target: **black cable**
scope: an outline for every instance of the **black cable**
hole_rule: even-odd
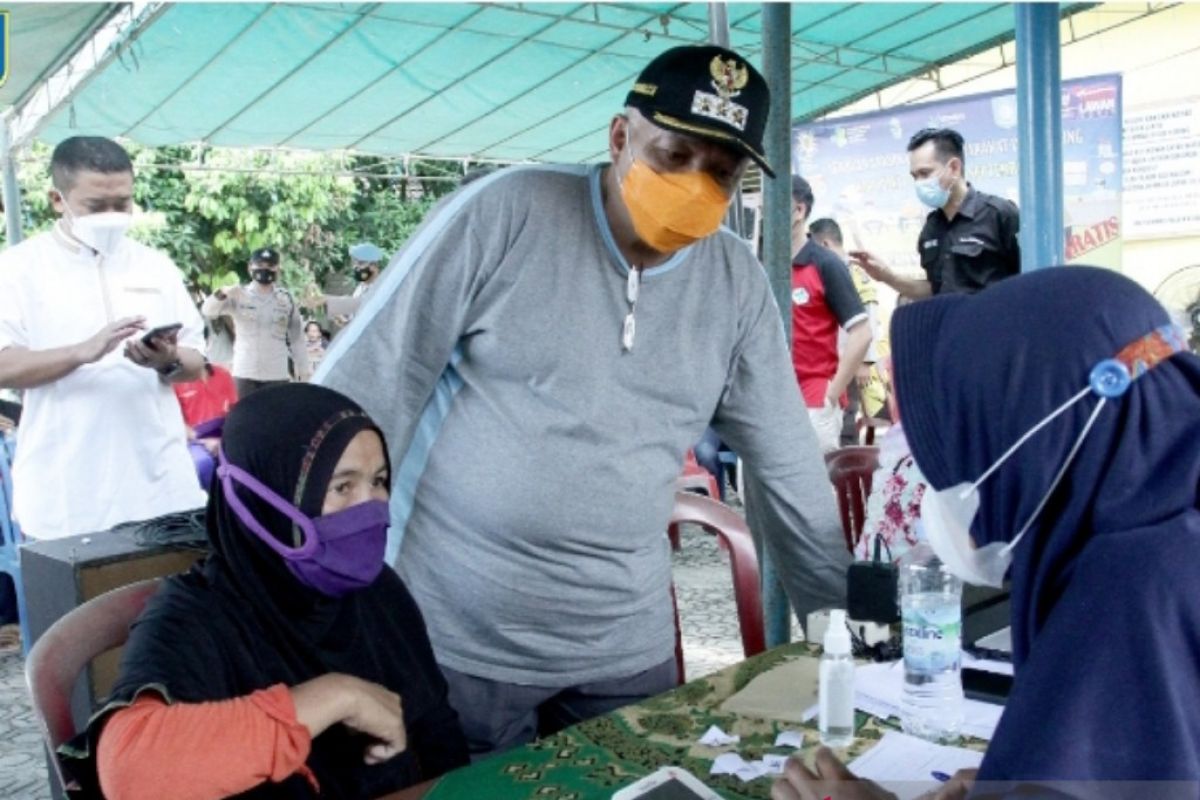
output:
[[[205,509],[200,508],[186,511],[173,513],[142,521],[123,523],[112,528],[116,532],[129,533],[133,536],[135,543],[142,547],[165,546],[203,550],[208,550],[208,540],[205,522]]]
[[[897,633],[892,635],[888,640],[869,645],[847,624],[851,638],[853,655],[857,658],[862,658],[877,662],[886,662],[898,660],[903,655],[901,635]]]

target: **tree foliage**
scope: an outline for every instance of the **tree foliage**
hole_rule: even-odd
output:
[[[246,264],[250,251],[267,245],[279,249],[283,257],[283,284],[298,292],[313,283],[345,289],[349,282],[348,246],[370,240],[390,255],[398,250],[439,197],[456,187],[454,180],[422,180],[400,176],[393,161],[372,157],[300,152],[269,152],[205,147],[196,145],[147,148],[127,145],[135,166],[134,200],[138,210],[130,236],[169,254],[182,270],[189,288],[198,296],[219,287],[246,280]],[[26,236],[48,228],[56,218],[49,202],[49,148],[38,143],[21,165],[20,175]],[[452,163],[420,164],[418,174],[450,178],[460,174],[460,166]]]

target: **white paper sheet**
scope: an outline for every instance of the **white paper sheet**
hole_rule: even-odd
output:
[[[934,744],[899,732],[888,731],[879,743],[848,765],[851,772],[860,777],[876,781],[903,800],[909,800],[938,787],[940,782],[933,776],[935,772],[951,776],[960,769],[978,768],[983,758],[982,753],[961,748]]]
[[[856,708],[878,717],[900,716],[901,698],[903,691],[904,670],[902,661],[857,666],[855,672]],[[972,737],[991,740],[1003,710],[1003,706],[966,699],[963,703],[963,719],[961,732]]]

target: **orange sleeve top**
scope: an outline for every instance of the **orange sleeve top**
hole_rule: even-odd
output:
[[[97,747],[97,768],[103,796],[109,800],[159,800],[167,796],[179,800],[215,800],[242,793],[266,781],[280,782],[299,772],[319,792],[318,782],[305,763],[312,747],[309,729],[299,723],[289,688],[281,683],[245,696],[217,702],[167,704],[157,693],[142,693],[131,705],[114,712],[103,726]]]

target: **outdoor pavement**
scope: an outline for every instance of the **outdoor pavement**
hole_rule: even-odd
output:
[[[684,643],[685,670],[689,678],[696,678],[743,659],[727,556],[718,550],[715,537],[694,526],[687,525],[682,527],[682,550],[673,556],[673,571],[680,611]],[[0,797],[4,800],[49,800],[50,795],[45,776],[46,764],[25,687],[20,650],[11,644],[6,647],[0,635]],[[740,503],[731,495],[729,503],[741,512]]]

